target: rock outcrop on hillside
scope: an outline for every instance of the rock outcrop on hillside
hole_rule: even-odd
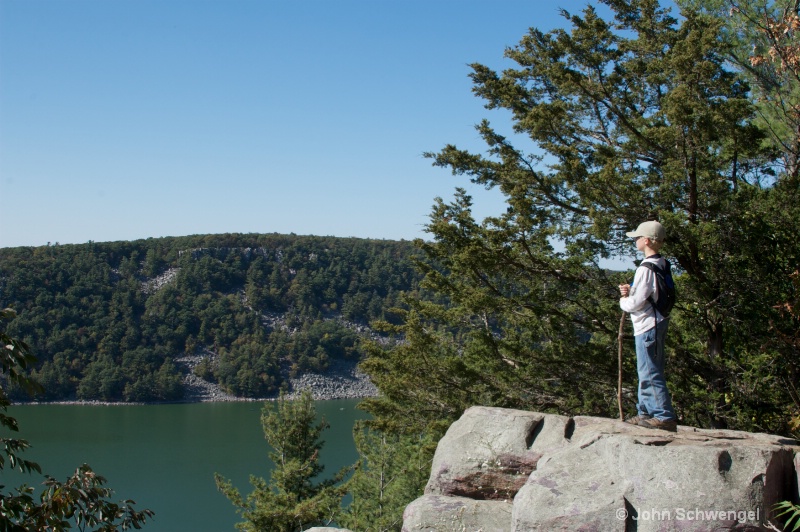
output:
[[[297,398],[304,389],[310,391],[314,400],[351,399],[358,399],[378,396],[378,390],[367,375],[359,370],[357,360],[333,360],[324,374],[307,373],[295,378],[288,378],[288,398]],[[207,350],[200,354],[184,356],[175,359],[183,375],[183,382],[186,392],[184,401],[189,402],[263,401],[276,399],[278,394],[269,397],[255,398],[244,398],[228,394],[217,384],[206,381],[194,374],[194,368],[206,357],[216,358],[217,354]]]
[[[777,436],[724,430],[704,430],[680,425],[677,433],[642,428],[611,419],[579,416],[569,417],[497,408],[473,407],[451,426],[437,448],[425,494],[405,508],[403,531],[582,531],[771,530],[772,504],[785,500],[798,502],[798,442]]]

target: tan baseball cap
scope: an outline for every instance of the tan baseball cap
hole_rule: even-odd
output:
[[[640,224],[635,231],[628,232],[625,234],[629,237],[645,237],[659,242],[665,240],[666,236],[666,232],[662,224],[657,221],[648,221]]]

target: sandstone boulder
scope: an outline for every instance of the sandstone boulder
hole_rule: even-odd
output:
[[[403,532],[457,531],[462,532],[507,532],[511,518],[512,506],[510,502],[499,501],[477,500],[465,497],[436,495],[428,494],[416,500],[406,507],[403,517]]]
[[[404,517],[404,530],[510,530],[515,531],[548,530],[648,531],[663,530],[766,530],[772,517],[772,504],[783,500],[798,501],[797,441],[776,436],[735,431],[707,430],[681,426],[676,433],[641,428],[610,419],[580,416],[575,418],[495,408],[472,407],[451,427],[438,445],[425,495],[407,507]]]
[[[466,411],[459,421],[451,426],[439,444],[432,465],[432,474],[426,488],[428,494],[463,496],[478,500],[511,500],[523,485],[545,451],[560,448],[567,441],[564,435],[571,421],[567,417],[499,408],[475,407]]]
[[[798,490],[800,493],[800,452],[796,452],[795,455],[795,460],[796,482],[796,486],[798,486]],[[798,498],[800,498],[800,494],[798,494]]]

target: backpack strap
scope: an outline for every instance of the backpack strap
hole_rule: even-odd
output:
[[[656,276],[660,276],[666,279],[666,270],[661,268],[657,265],[651,262],[644,261],[639,265],[652,271]],[[656,327],[658,324],[658,319],[659,313],[656,302],[657,300],[655,299],[653,293],[646,299],[650,303],[653,310],[653,318]],[[658,288],[658,281],[656,284],[656,291]]]
[[[640,263],[640,267],[644,267],[650,270],[657,276],[666,277],[666,272],[661,268],[655,264],[651,262],[644,261]],[[657,340],[658,318],[659,314],[656,303],[656,298],[655,300],[652,294],[646,299],[650,303],[653,311],[654,329]],[[656,289],[658,288],[656,285]]]
[[[666,270],[662,268],[655,264],[656,263],[646,261],[642,261],[639,265],[649,269],[655,273],[660,274],[663,276],[667,275],[666,274]]]
[[[656,275],[660,275],[666,279],[666,271],[655,264],[651,262],[646,262],[644,261],[639,265],[653,271]],[[655,300],[651,294],[648,298],[652,305],[655,305]]]

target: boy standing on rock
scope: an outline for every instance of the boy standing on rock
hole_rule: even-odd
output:
[[[653,302],[658,300],[657,275],[650,269],[641,265],[636,269],[633,284],[618,286],[621,294],[620,305],[621,309],[630,314],[634,330],[639,385],[638,390],[638,414],[626,420],[626,422],[649,428],[654,428],[677,432],[677,423],[665,377],[665,355],[664,346],[669,320],[658,312]],[[641,263],[650,262],[666,272],[667,262],[659,253],[667,235],[664,228],[658,221],[649,221],[640,224],[636,230],[625,234],[634,239],[636,248],[646,256]]]

